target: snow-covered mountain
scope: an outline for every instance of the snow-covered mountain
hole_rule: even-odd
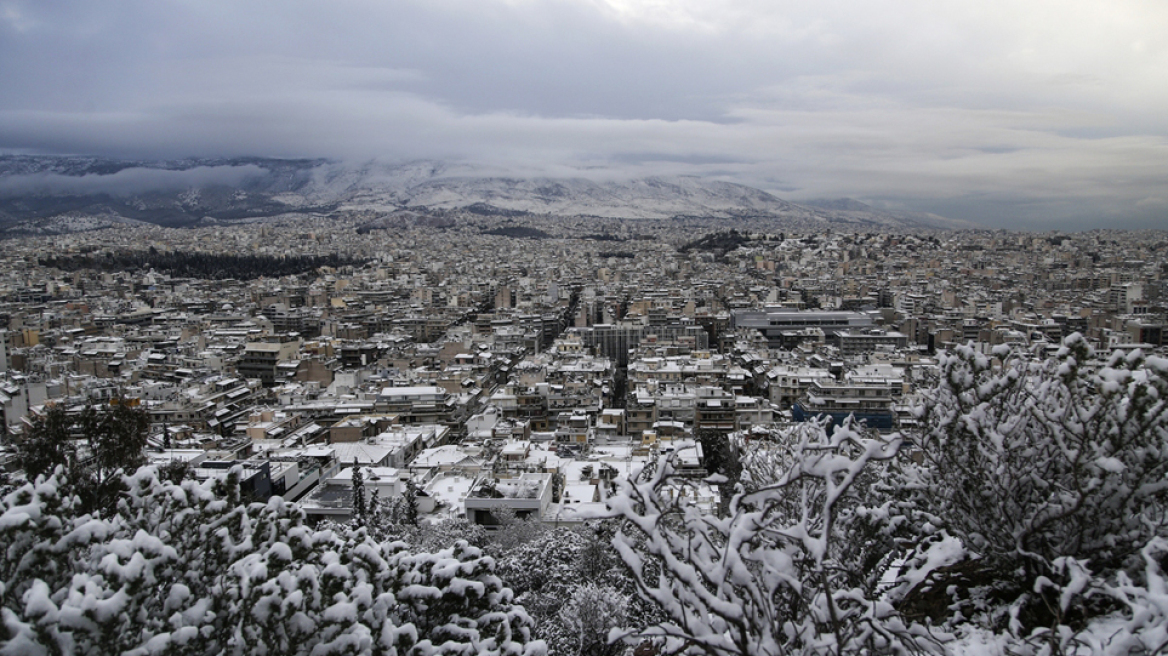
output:
[[[836,199],[820,199],[805,201],[801,204],[816,209],[830,211],[837,220],[852,218],[863,221],[873,217],[885,217],[893,225],[913,226],[955,230],[973,229],[981,227],[968,221],[944,217],[936,214],[923,212],[881,210],[851,198],[840,198]]]
[[[535,178],[484,177],[480,178],[442,178],[426,181],[411,188],[397,200],[408,206],[442,209],[455,209],[473,206],[497,208],[503,210],[564,216],[594,216],[610,218],[661,219],[683,216],[729,217],[745,215],[789,215],[804,214],[798,207],[760,190],[726,182],[688,177],[639,179],[628,181],[597,182],[580,178],[557,179]]]
[[[407,210],[417,213],[462,211],[482,215],[538,215],[640,219],[668,219],[680,217],[772,219],[798,228],[816,225],[910,227],[969,227],[934,215],[883,212],[849,199],[800,205],[755,188],[724,181],[687,176],[598,181],[584,178],[520,177],[485,168],[431,161],[392,164],[372,162],[357,165],[320,160],[279,160],[255,158],[157,162],[108,160],[90,157],[0,156],[0,231],[16,234],[108,225],[121,219],[173,226],[264,220],[293,213],[330,215]],[[100,221],[81,221],[85,217],[103,217]],[[57,217],[70,217],[71,221],[48,221]]]

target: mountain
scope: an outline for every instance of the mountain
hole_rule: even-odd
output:
[[[588,216],[637,219],[665,219],[681,216],[731,217],[744,214],[759,215],[797,214],[796,207],[763,191],[726,182],[703,180],[691,177],[638,179],[625,182],[599,182],[578,178],[569,179],[484,177],[480,178],[444,178],[427,181],[413,187],[398,200],[407,206],[449,210],[474,206],[494,208],[507,211],[564,216]]]
[[[805,201],[802,204],[812,207],[841,211],[876,211],[873,207],[854,199],[848,198],[840,198],[836,199],[817,199]]]
[[[803,201],[802,204],[813,208],[831,211],[833,215],[841,219],[852,218],[863,220],[874,218],[882,218],[892,224],[899,222],[906,227],[913,226],[957,230],[979,228],[976,224],[967,221],[949,218],[930,213],[895,210],[881,210],[851,198],[839,198],[837,199],[819,199]]]
[[[333,207],[310,208],[300,193],[313,184],[313,172],[326,162],[315,160],[275,160],[254,158],[185,160],[158,162],[114,160],[90,157],[4,156],[0,158],[0,230],[7,234],[49,234],[74,231],[81,226],[107,227],[114,224],[135,221],[167,226],[190,226],[206,221],[243,221],[285,214],[291,209],[284,197],[293,198],[298,212],[313,209],[332,211]]]
[[[132,161],[87,157],[0,156],[0,235],[51,234],[106,227],[130,221],[177,227],[221,223],[265,221],[291,215],[372,216],[385,225],[386,214],[409,216],[408,225],[425,225],[417,216],[458,213],[505,216],[539,215],[636,219],[713,218],[772,219],[790,227],[838,226],[842,229],[870,227],[969,227],[935,215],[884,212],[850,199],[796,204],[743,184],[687,176],[598,181],[582,178],[519,177],[471,165],[426,161],[392,164],[374,161],[356,165],[325,160],[287,160],[256,158]]]

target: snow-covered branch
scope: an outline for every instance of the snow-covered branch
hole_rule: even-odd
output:
[[[642,593],[663,607],[668,620],[637,632],[639,636],[661,638],[672,644],[721,656],[733,654],[843,653],[869,649],[884,651],[928,651],[938,646],[925,629],[900,620],[891,605],[873,597],[868,590],[850,584],[849,571],[857,565],[847,559],[839,517],[855,518],[872,486],[866,482],[862,494],[856,484],[866,470],[895,458],[901,439],[873,436],[849,421],[829,433],[823,423],[807,423],[786,432],[780,442],[789,445],[771,454],[788,466],[774,469],[777,479],[755,485],[753,491],[736,495],[725,519],[703,513],[684,495],[668,494],[675,470],[670,457],[662,457],[650,478],[628,484],[621,495],[611,500],[612,513],[626,520],[626,529],[614,541],[619,553],[631,570]]]

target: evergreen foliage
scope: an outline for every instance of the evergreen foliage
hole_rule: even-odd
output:
[[[351,487],[353,515],[352,520],[354,526],[363,526],[367,524],[369,514],[367,506],[367,500],[364,482],[364,474],[356,459],[354,459],[352,467],[352,489]]]
[[[0,653],[115,654],[445,654],[536,655],[544,652],[544,644],[529,639],[531,621],[493,570],[495,561],[462,540],[434,553],[411,552],[401,543],[377,543],[362,535],[313,530],[305,524],[303,512],[276,497],[266,504],[241,505],[234,473],[226,483],[165,482],[151,468],[144,468],[125,480],[127,492],[113,515],[101,518],[81,513],[76,498],[64,496],[58,475],[37,479],[5,497],[0,518],[0,602]]]
[[[1123,570],[1134,574],[1143,566],[1141,553],[1153,539],[1168,534],[1168,359],[1117,353],[1101,364],[1083,338],[1073,334],[1053,358],[1043,359],[1027,352],[998,348],[991,359],[966,346],[942,357],[940,383],[929,394],[920,414],[924,430],[915,440],[925,461],[913,485],[924,492],[919,506],[930,510],[937,524],[956,537],[977,559],[977,577],[989,581],[986,594],[1011,603],[992,612],[991,622],[1002,626],[1010,620],[1029,629],[1055,620],[1050,601],[1036,589],[1043,580],[1065,581],[1059,563],[1069,559],[1088,561],[1096,574],[1108,578]]]
[[[17,444],[17,455],[29,479],[46,476],[61,467],[61,479],[69,494],[77,495],[82,508],[88,512],[111,512],[123,487],[121,474],[134,471],[144,464],[150,421],[145,409],[133,406],[121,399],[117,399],[109,406],[87,406],[80,413],[71,414],[61,405],[48,406],[42,415],[34,415],[30,426]]]
[[[603,522],[592,526],[547,529],[524,541],[507,540],[494,542],[489,546],[498,552],[499,574],[515,592],[516,602],[522,604],[534,620],[533,635],[545,641],[551,654],[566,656],[610,656],[623,653],[625,645],[607,640],[610,630],[632,622],[642,625],[660,620],[651,603],[640,598],[631,577],[612,548],[613,527]],[[500,549],[500,544],[512,544],[509,548]]]
[[[262,276],[275,277],[312,273],[323,267],[361,266],[365,261],[346,258],[334,253],[329,255],[303,255],[279,257],[250,254],[221,254],[197,252],[191,253],[176,251],[161,252],[152,249],[147,251],[123,251],[112,253],[46,257],[39,260],[41,266],[56,268],[65,271],[92,270],[118,272],[148,271],[152,269],[176,277],[251,280]]]
[[[685,244],[678,249],[680,253],[687,253],[691,251],[707,251],[716,253],[720,256],[734,250],[751,241],[750,236],[733,229],[725,231],[720,231],[708,234]]]
[[[664,456],[653,470],[626,485],[621,496],[612,501],[612,510],[627,522],[615,542],[642,595],[656,602],[668,619],[655,625],[631,630],[631,637],[664,639],[666,650],[683,648],[712,655],[934,651],[939,645],[924,627],[902,620],[891,605],[881,601],[871,578],[879,578],[880,568],[863,572],[859,567],[866,555],[849,548],[851,524],[880,508],[881,500],[872,477],[864,477],[865,470],[896,458],[902,439],[885,439],[869,433],[849,420],[828,434],[825,423],[801,423],[782,436],[791,449],[766,455],[779,460],[776,479],[757,482],[755,490],[734,496],[727,517],[720,519],[703,512],[693,501],[695,494],[677,494],[672,457]]]
[[[928,465],[920,469],[930,492],[929,502],[935,513],[944,516],[947,528],[994,567],[1022,566],[1040,575],[1059,557],[1091,558],[1095,566],[1112,571],[1137,558],[1144,545],[1168,526],[1168,379],[1168,360],[1116,354],[1097,371],[1088,366],[1094,355],[1085,341],[1076,335],[1050,360],[1034,359],[1024,352],[996,351],[1002,367],[995,369],[992,360],[964,346],[941,358],[941,384],[931,392],[920,414],[927,428],[918,443]]]
[[[418,526],[418,503],[417,498],[418,492],[418,488],[412,479],[406,481],[403,499],[404,504],[403,515],[403,523],[413,526]]]

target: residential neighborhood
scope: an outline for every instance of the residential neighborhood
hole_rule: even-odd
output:
[[[557,525],[577,523],[602,510],[610,485],[667,450],[688,454],[685,466],[704,477],[700,436],[721,436],[824,418],[839,424],[851,415],[874,431],[889,433],[914,423],[918,387],[936,377],[938,351],[967,343],[987,354],[1002,343],[1053,351],[1068,334],[1080,333],[1099,350],[1165,352],[1167,242],[1162,233],[1094,232],[1047,234],[977,231],[740,233],[738,247],[723,252],[687,247],[693,232],[664,221],[609,221],[586,227],[562,220],[535,222],[546,237],[530,239],[484,234],[493,221],[480,218],[455,228],[356,233],[351,226],[303,220],[280,228],[265,224],[193,229],[133,228],[9,240],[0,258],[0,358],[5,470],[12,481],[22,477],[16,449],[34,419],[56,405],[71,411],[112,402],[131,403],[150,415],[149,461],[187,464],[195,478],[221,477],[238,466],[252,495],[297,501],[311,517],[346,520],[353,511],[353,468],[361,468],[367,495],[402,496],[407,482],[418,487],[423,521],[461,519],[492,527],[502,507],[515,516]],[[156,269],[116,270],[99,265],[129,244],[140,250],[281,258],[339,256],[348,264],[275,277],[184,277]],[[711,484],[708,498],[714,508],[720,491]]]

